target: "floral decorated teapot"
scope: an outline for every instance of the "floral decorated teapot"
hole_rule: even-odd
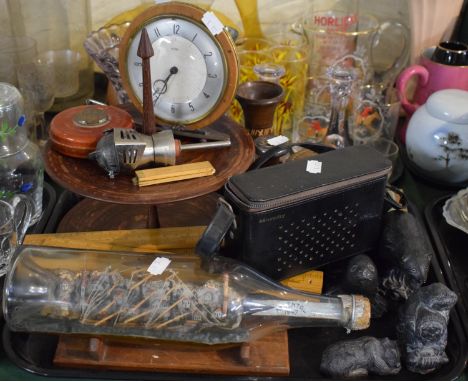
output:
[[[453,89],[444,89],[434,93],[428,98],[426,103],[415,112],[410,120],[406,136],[406,142],[408,157],[421,173],[426,177],[443,183],[456,184],[468,181],[468,91]]]

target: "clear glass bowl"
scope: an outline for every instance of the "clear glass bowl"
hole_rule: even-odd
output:
[[[113,24],[90,33],[84,43],[84,47],[89,55],[101,69],[108,78],[117,94],[119,103],[129,103],[129,97],[122,85],[119,69],[119,48],[120,42],[125,32],[130,24],[130,22],[126,22],[121,24]]]
[[[468,234],[468,188],[465,188],[447,200],[443,207],[443,215],[445,219],[448,224],[461,230]]]

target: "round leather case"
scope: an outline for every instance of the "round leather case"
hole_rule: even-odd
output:
[[[133,128],[133,120],[129,113],[119,108],[111,106],[91,105],[84,105],[66,109],[55,116],[51,121],[49,134],[52,146],[54,149],[64,155],[79,158],[87,158],[88,154],[95,150],[96,146],[104,131],[113,128]]]

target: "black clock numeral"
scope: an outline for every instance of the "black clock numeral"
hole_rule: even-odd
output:
[[[188,105],[190,109],[192,112],[196,110],[195,109],[191,102],[189,102]]]
[[[173,34],[178,34],[180,29],[180,25],[176,24],[174,24],[173,27]]]
[[[204,55],[205,60],[207,57],[211,57],[213,54],[211,51],[209,52],[205,54]]]
[[[157,27],[154,29],[154,31],[156,38],[157,38],[161,37],[161,33],[159,31]]]
[[[197,34],[196,32],[191,41],[193,42],[197,36]]]
[[[134,62],[134,65],[138,67],[141,67],[142,66],[142,62]]]
[[[205,97],[206,98],[210,98],[210,95],[205,92],[203,92],[203,94]]]
[[[173,105],[171,105],[171,113],[174,114],[175,114],[175,106]]]
[[[208,77],[213,79],[217,78],[217,74],[212,74],[208,73]]]
[[[138,85],[139,87],[143,87],[143,82],[139,82]]]

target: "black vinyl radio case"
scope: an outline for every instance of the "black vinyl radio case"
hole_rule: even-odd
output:
[[[387,176],[391,170],[391,162],[373,148],[366,146],[354,146],[342,149],[330,151],[310,158],[298,160],[255,170],[230,178],[225,187],[225,200],[231,206],[235,216],[235,221],[220,253],[225,256],[233,257],[276,279],[282,279],[326,264],[340,259],[367,251],[375,247],[379,237]],[[321,172],[307,172],[308,161],[317,161],[308,165],[321,165]]]

